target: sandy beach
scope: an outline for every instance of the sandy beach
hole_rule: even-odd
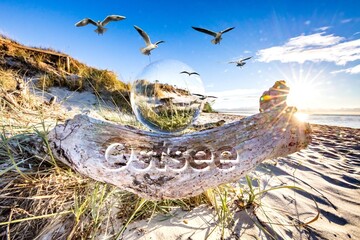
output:
[[[268,189],[272,187],[285,186],[297,186],[305,191],[290,189],[286,188],[270,191],[262,195],[259,205],[249,209],[241,210],[229,200],[233,215],[234,222],[226,229],[224,239],[360,239],[360,210],[359,206],[360,186],[359,174],[360,170],[360,129],[346,128],[321,125],[312,125],[313,133],[312,143],[305,149],[283,158],[274,159],[263,162],[250,175],[259,180],[260,188]],[[178,209],[174,211],[172,217],[162,215],[130,224],[123,239],[221,239],[221,230],[216,223],[216,212],[208,206],[201,206],[189,212]],[[203,122],[223,119],[229,122],[234,121],[240,117],[223,114],[204,114],[198,121]],[[240,182],[244,182],[243,178]]]

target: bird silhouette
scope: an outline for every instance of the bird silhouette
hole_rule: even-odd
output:
[[[219,32],[214,32],[210,30],[202,28],[196,27],[191,27],[194,29],[198,31],[203,33],[208,34],[214,37],[215,38],[210,41],[214,44],[219,44],[222,39],[222,34],[227,32],[230,31],[236,27],[231,27]]]
[[[150,55],[152,50],[158,47],[158,44],[166,42],[164,41],[158,41],[152,44],[150,38],[147,33],[137,26],[134,25],[134,27],[138,32],[144,40],[146,44],[146,47],[140,49],[141,52],[145,55]]]
[[[49,101],[48,104],[49,105],[54,105],[57,99],[57,96],[52,96]]]
[[[107,28],[105,28],[105,24],[106,25],[111,21],[118,21],[123,20],[127,17],[116,15],[109,15],[102,21],[98,21],[96,22],[89,18],[85,18],[82,20],[76,23],[75,26],[78,27],[87,26],[85,25],[91,24],[95,25],[98,28],[94,30],[94,31],[99,34],[102,34],[107,31]]]
[[[207,96],[200,94],[193,93],[192,95],[195,96],[199,97],[200,100],[203,100],[211,98],[215,99],[218,97],[214,96]]]
[[[249,57],[235,61],[231,61],[228,63],[236,63],[237,68],[238,67],[241,67],[245,65],[247,63],[245,61],[250,59],[253,57]]]
[[[200,76],[200,74],[196,72],[193,72],[183,71],[179,73],[182,74],[188,74],[189,76],[193,75],[197,75]]]

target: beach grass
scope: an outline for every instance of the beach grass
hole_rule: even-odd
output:
[[[192,108],[186,108],[182,109],[170,103],[166,106],[161,106],[161,108],[154,109],[152,106],[144,102],[141,102],[136,105],[139,109],[139,114],[141,114],[143,119],[155,128],[167,132],[176,132],[184,129],[190,125],[193,121],[196,110]]]
[[[100,95],[107,100],[114,101],[123,111],[132,112],[129,102],[130,92],[131,85],[120,80],[113,71],[105,70],[101,70],[87,65],[65,54],[53,49],[36,47],[30,48],[21,45],[15,41],[1,34],[0,38],[6,40],[1,46],[0,51],[3,53],[0,57],[0,87],[6,90],[14,87],[14,77],[25,78],[32,78],[36,87],[45,91],[52,87],[64,87],[72,91],[90,91]],[[66,69],[62,55],[67,56],[69,60],[70,69]],[[61,56],[56,55],[61,53]]]

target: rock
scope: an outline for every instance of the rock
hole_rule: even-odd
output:
[[[284,80],[280,80],[275,82],[275,83],[269,90],[264,92],[260,98],[259,103],[260,101],[260,107],[259,111],[261,112],[268,111],[276,109],[286,109],[287,106],[286,101],[288,93],[290,88],[286,85],[286,81]]]

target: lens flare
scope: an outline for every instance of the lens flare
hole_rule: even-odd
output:
[[[308,120],[309,116],[308,114],[300,112],[296,112],[294,115],[298,120],[302,122],[306,122]]]
[[[299,109],[303,109],[311,107],[311,106],[316,100],[317,95],[316,88],[311,82],[301,81],[297,82],[293,82],[289,84],[290,86],[290,90],[287,101],[288,105],[298,107]]]
[[[277,69],[282,77],[290,88],[289,94],[287,98],[287,104],[290,106],[294,106],[299,109],[306,110],[313,108],[320,107],[323,103],[322,92],[325,86],[324,85],[326,81],[323,75],[325,69],[323,69],[316,71],[313,69],[314,65],[302,65],[290,64],[286,67],[281,67],[277,66]]]

